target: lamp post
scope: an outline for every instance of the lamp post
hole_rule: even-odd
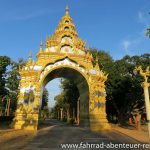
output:
[[[149,144],[150,142],[150,106],[149,95],[149,91],[150,83],[148,83],[148,78],[150,75],[150,66],[147,67],[145,71],[144,72],[141,66],[138,67],[136,67],[134,71],[134,73],[138,73],[137,72],[144,78],[144,83],[143,81],[142,86],[144,90],[145,103],[146,107],[147,118],[148,124],[149,139]]]

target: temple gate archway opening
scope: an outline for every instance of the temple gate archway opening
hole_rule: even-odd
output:
[[[76,103],[74,107],[75,114],[72,113],[72,117],[78,122],[80,126],[85,127],[89,127],[89,87],[87,82],[85,78],[81,73],[74,69],[66,67],[61,67],[63,68],[58,68],[53,70],[49,73],[47,75],[42,81],[43,81],[43,84],[41,86],[41,96],[42,94],[42,90],[47,84],[47,83],[56,78],[62,78],[69,79],[73,80],[77,87],[79,92],[79,96],[75,103]],[[62,110],[58,110],[60,115],[61,111]],[[60,118],[60,116],[59,115],[59,120]],[[80,104],[77,104],[78,103]]]
[[[32,58],[32,53],[30,53],[29,57],[26,63],[19,71],[21,77],[19,91],[17,109],[15,114],[14,123],[14,128],[18,129],[37,130],[38,124],[40,104],[41,97],[42,91],[42,87],[46,85],[46,83],[56,77],[55,76],[61,77],[72,78],[76,83],[78,87],[80,95],[80,110],[82,110],[80,113],[80,124],[84,126],[88,126],[89,124],[91,130],[95,131],[107,129],[110,129],[106,116],[105,104],[106,100],[105,82],[107,79],[107,74],[100,69],[98,64],[98,60],[94,60],[92,55],[87,49],[84,41],[79,38],[74,25],[72,19],[69,14],[69,10],[66,6],[66,12],[59,23],[53,35],[46,38],[46,47],[43,48],[43,45],[41,41],[39,52],[37,54],[37,58],[35,62]]]

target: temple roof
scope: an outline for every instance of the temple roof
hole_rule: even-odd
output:
[[[77,33],[75,29],[75,26],[72,20],[72,19],[69,14],[69,10],[68,6],[66,6],[65,13],[65,14],[61,19],[53,35],[52,36],[47,38],[46,43],[46,48],[50,47],[57,46],[60,44],[63,37],[70,37],[68,38],[72,39],[73,44],[76,48],[81,50],[84,51],[85,51],[85,42],[79,38]]]

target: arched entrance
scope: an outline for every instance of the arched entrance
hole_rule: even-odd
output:
[[[93,65],[93,58],[91,54],[87,51],[85,46],[85,42],[81,40],[78,36],[71,18],[68,12],[68,8],[66,8],[66,14],[62,18],[55,32],[52,36],[47,38],[46,42],[46,46],[44,50],[41,42],[40,47],[37,57],[37,61],[33,61],[31,53],[24,67],[20,69],[21,80],[20,83],[20,91],[18,97],[18,106],[16,111],[16,115],[14,121],[14,128],[19,129],[23,129],[36,130],[38,126],[38,118],[39,114],[40,102],[42,91],[42,87],[45,86],[48,81],[53,79],[57,77],[65,77],[74,79],[78,87],[80,94],[80,115],[81,117],[80,122],[85,126],[89,125],[91,130],[96,130],[109,129],[110,127],[106,119],[105,102],[106,93],[105,92],[105,84],[104,84],[107,79],[107,75],[99,68],[98,62],[96,62],[96,65]]]
[[[79,97],[80,95],[78,102],[79,100],[79,107],[80,105],[78,112],[79,110],[79,124],[80,126],[89,127],[89,86],[87,81],[85,77],[77,70],[73,69],[69,67],[60,67],[62,68],[55,67],[58,69],[55,69],[49,70],[45,76],[42,80],[41,83],[44,83],[41,86],[43,87],[40,89],[43,89],[48,82],[56,78],[65,78],[73,80],[77,87],[79,91]],[[42,96],[42,93],[41,94]]]

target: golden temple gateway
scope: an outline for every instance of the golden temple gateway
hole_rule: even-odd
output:
[[[105,82],[107,79],[107,75],[99,68],[98,61],[94,67],[93,64],[93,58],[86,48],[85,42],[79,38],[74,25],[72,19],[69,14],[69,10],[67,6],[66,8],[65,15],[61,19],[53,35],[46,39],[46,46],[44,49],[42,43],[40,44],[40,48],[38,52],[36,61],[33,61],[31,53],[25,65],[21,68],[19,72],[21,76],[17,108],[15,115],[14,124],[14,128],[18,129],[37,130],[38,126],[39,114],[39,110],[41,106],[41,102],[43,91],[43,89],[47,83],[55,78],[63,77],[68,78],[74,79],[76,83],[79,90],[80,96],[80,126],[88,126],[93,131],[103,130],[106,129],[111,129],[106,118],[105,104],[106,98],[105,86]]]

